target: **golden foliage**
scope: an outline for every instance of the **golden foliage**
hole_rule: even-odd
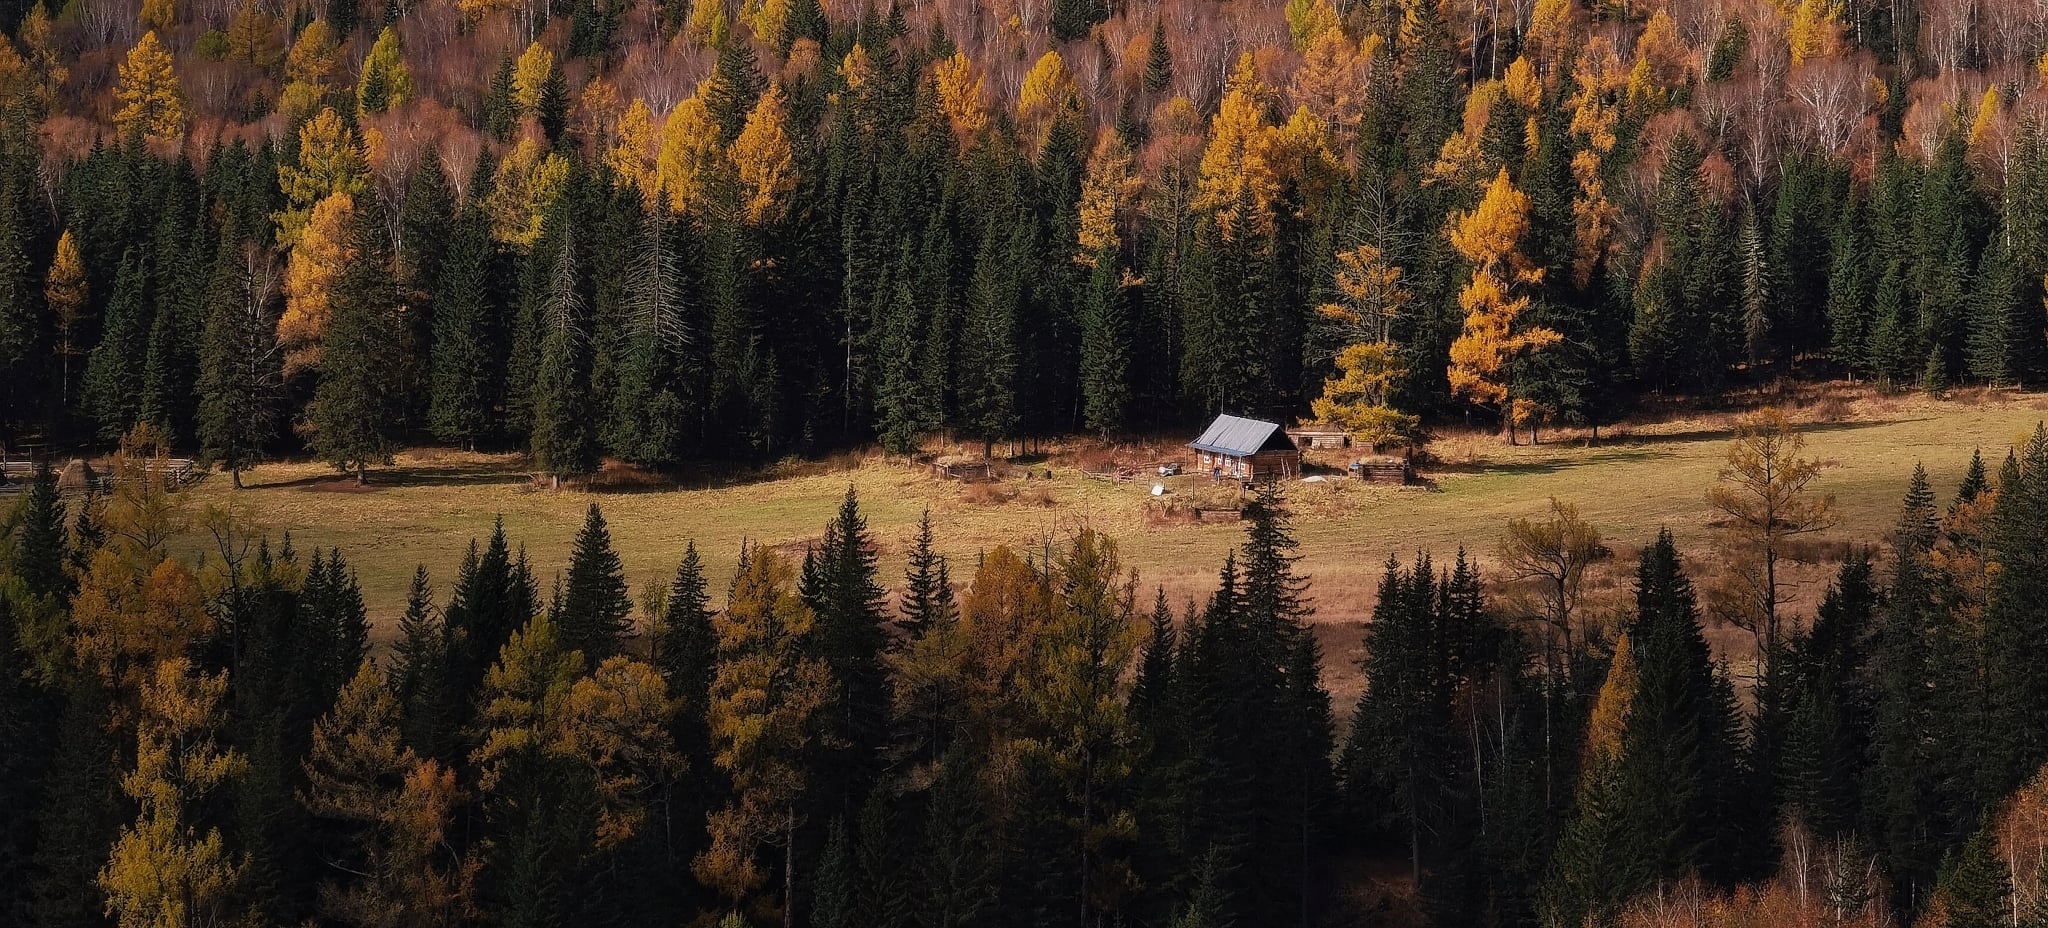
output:
[[[284,286],[286,305],[277,322],[278,344],[285,349],[283,368],[287,376],[313,368],[319,363],[319,343],[331,314],[330,292],[350,257],[347,235],[355,207],[351,195],[338,191],[316,203],[288,258]]]
[[[1025,138],[1034,142],[1041,137],[1045,129],[1060,112],[1080,105],[1074,81],[1064,61],[1057,52],[1050,50],[1040,57],[1028,73],[1020,89],[1016,109],[1019,124]]]
[[[1680,87],[1687,83],[1696,69],[1695,56],[1680,36],[1675,21],[1667,10],[1659,9],[1652,15],[1637,40],[1636,51],[1640,63],[1647,66],[1649,77],[1660,88],[1667,91]]]
[[[536,40],[530,43],[516,61],[513,78],[513,100],[521,111],[528,114],[537,112],[544,92],[545,85],[554,67],[554,56]]]
[[[750,549],[729,594],[727,609],[713,619],[718,638],[718,661],[707,707],[717,766],[728,775],[733,801],[710,817],[711,846],[697,857],[692,867],[701,882],[737,902],[762,883],[757,851],[765,843],[789,840],[795,825],[795,804],[810,784],[802,757],[823,736],[819,730],[834,687],[826,664],[804,654],[801,643],[815,625],[815,615],[797,591],[794,569],[770,548]]]
[[[1801,0],[1793,9],[1785,32],[1790,52],[1791,64],[1795,67],[1808,61],[1841,55],[1844,49],[1842,10],[1837,0]]]
[[[859,91],[875,80],[877,73],[871,57],[862,44],[857,42],[844,58],[838,68],[838,73],[845,81],[849,89]]]
[[[1562,338],[1556,331],[1540,326],[1521,327],[1517,322],[1530,303],[1528,296],[1509,297],[1508,285],[1539,283],[1542,269],[1531,267],[1516,248],[1528,225],[1529,198],[1514,188],[1503,168],[1476,209],[1452,216],[1449,237],[1455,249],[1474,265],[1473,278],[1458,298],[1465,317],[1462,332],[1451,346],[1448,373],[1452,394],[1483,404],[1503,404],[1508,398],[1506,367],[1516,357],[1552,345]]]
[[[772,85],[762,94],[729,152],[739,186],[741,215],[747,223],[754,225],[773,224],[781,219],[787,199],[796,186],[797,177],[793,148],[787,132],[786,97],[778,86]]]
[[[1828,465],[1822,461],[1803,457],[1805,438],[1777,408],[1766,407],[1739,419],[1719,480],[1707,493],[1708,505],[1725,517],[1720,524],[1729,577],[1739,585],[1739,608],[1727,617],[1758,635],[1767,648],[1776,645],[1779,596],[1776,569],[1788,538],[1824,530],[1833,524],[1834,496],[1809,496],[1808,487]]]
[[[1519,56],[1509,66],[1501,83],[1506,96],[1527,112],[1534,112],[1541,102],[1543,85],[1536,75],[1535,68],[1525,56]]]
[[[1638,675],[1632,655],[1629,636],[1625,632],[1617,638],[1612,662],[1588,722],[1584,769],[1595,770],[1617,759],[1620,754],[1630,706],[1638,686]]]
[[[1279,191],[1280,180],[1268,156],[1265,92],[1253,72],[1251,55],[1243,55],[1212,123],[1209,142],[1203,154],[1194,209],[1213,215],[1218,232],[1227,241],[1234,241],[1239,234],[1263,235],[1271,231],[1273,223],[1272,204]]]
[[[655,158],[655,138],[651,114],[644,100],[635,98],[618,120],[611,145],[604,151],[604,162],[613,173],[616,186],[635,188],[642,193],[644,201],[650,206],[657,202],[660,194],[660,177]]]
[[[332,29],[324,19],[315,19],[304,28],[294,42],[286,58],[286,80],[320,89],[323,93],[332,86],[341,66],[340,48]]]
[[[522,139],[500,163],[494,175],[494,186],[485,202],[486,211],[491,216],[493,238],[524,251],[540,238],[547,213],[566,191],[571,164],[562,155],[547,150],[531,137]]]
[[[172,57],[152,31],[146,33],[118,67],[119,83],[114,94],[121,106],[113,119],[122,135],[162,142],[175,141],[183,136],[185,119],[183,89],[174,70]]]
[[[1997,87],[1994,85],[1986,88],[1981,98],[1968,135],[1968,146],[1973,151],[1981,150],[1987,141],[1991,139],[1998,128],[2002,107],[2002,101]]]
[[[176,23],[177,9],[175,0],[142,0],[139,13],[139,19],[149,30],[169,32]]]
[[[229,59],[267,71],[276,66],[282,58],[283,50],[280,34],[281,23],[253,0],[243,0],[228,28]]]
[[[308,222],[313,205],[335,194],[343,194],[352,198],[368,189],[369,174],[368,170],[369,154],[333,108],[328,107],[299,127],[299,156],[296,163],[279,165],[280,186],[287,199],[287,208],[276,215],[279,243],[288,247],[294,245]]]
[[[934,64],[934,76],[940,110],[946,116],[963,153],[988,128],[990,118],[984,99],[984,80],[965,53],[956,51],[952,58]]]
[[[1474,210],[1455,214],[1450,221],[1450,240],[1455,249],[1474,266],[1477,274],[1497,276],[1502,263],[1510,264],[1517,283],[1532,283],[1540,280],[1540,269],[1529,269],[1517,250],[1518,243],[1528,228],[1529,198],[1513,186],[1504,167],[1489,186],[1481,202]]]
[[[1317,36],[1305,50],[1302,63],[1295,71],[1289,90],[1290,99],[1299,107],[1305,107],[1329,127],[1333,144],[1339,151],[1348,151],[1362,121],[1367,101],[1367,78],[1374,65],[1375,54],[1381,42],[1378,35],[1368,36],[1361,47],[1352,43],[1340,29],[1330,29]]]
[[[168,560],[145,566],[110,546],[95,553],[81,581],[72,612],[73,650],[79,663],[109,688],[126,693],[136,692],[146,674],[160,662],[180,655],[214,627],[197,580],[179,562]]]
[[[409,68],[404,59],[398,36],[394,28],[387,25],[380,33],[363,63],[357,90],[359,105],[364,101],[373,73],[381,73],[384,82],[385,104],[387,108],[396,108],[414,96],[413,79]]]
[[[702,87],[698,93],[679,103],[670,113],[663,127],[661,147],[657,162],[658,185],[671,210],[680,215],[700,215],[706,212],[716,179],[725,162],[716,122],[703,101]]]
[[[788,0],[758,0],[758,3],[751,3],[747,6],[752,12],[751,17],[747,20],[754,36],[763,42],[773,44],[779,42],[785,30],[789,9]]]
[[[89,308],[89,285],[82,257],[69,228],[60,235],[45,282],[44,294],[59,334],[59,351],[65,358],[85,354],[86,346],[74,344],[73,339]]]
[[[1576,505],[1551,498],[1550,517],[1541,521],[1523,518],[1508,521],[1498,549],[1498,560],[1508,576],[1515,580],[1541,581],[1545,605],[1548,645],[1562,644],[1562,649],[1551,653],[1571,653],[1576,629],[1573,618],[1579,607],[1584,578],[1591,564],[1611,556],[1598,528],[1582,519]]]
[[[1118,223],[1143,187],[1142,179],[1132,171],[1132,154],[1117,133],[1106,133],[1098,143],[1087,176],[1084,180],[1079,209],[1078,251],[1074,260],[1092,268],[1098,252],[1119,247]]]
[[[1386,340],[1352,344],[1342,349],[1335,358],[1339,377],[1325,379],[1323,393],[1310,404],[1314,420],[1342,427],[1359,443],[1374,447],[1416,440],[1420,431],[1419,416],[1402,413],[1388,404],[1392,394],[1408,371],[1394,345]]]
[[[246,866],[228,853],[218,828],[196,829],[190,808],[206,800],[213,791],[246,771],[246,761],[240,753],[219,747],[214,733],[223,723],[222,705],[228,688],[225,673],[209,676],[197,672],[185,656],[161,660],[140,686],[141,717],[137,729],[137,753],[134,769],[122,779],[122,790],[140,806],[137,819],[123,829],[97,882],[107,894],[107,907],[121,928],[182,928],[197,924],[218,924]]]
[[[1389,261],[1380,249],[1369,244],[1360,244],[1355,248],[1336,254],[1339,266],[1332,276],[1343,302],[1321,304],[1316,310],[1321,316],[1342,326],[1351,340],[1361,342],[1384,342],[1390,339],[1392,325],[1406,306],[1411,294],[1399,285],[1404,270]]]
[[[1561,55],[1572,42],[1573,24],[1573,0],[1537,0],[1525,38],[1526,43],[1542,64],[1556,65]]]
[[[1296,49],[1306,51],[1320,38],[1332,31],[1340,31],[1341,19],[1331,0],[1289,0],[1285,8],[1285,16]]]
[[[57,94],[69,78],[69,70],[63,62],[49,14],[42,3],[38,2],[30,8],[18,27],[16,37],[37,82],[37,92],[39,105],[46,111],[54,108],[57,102]]]

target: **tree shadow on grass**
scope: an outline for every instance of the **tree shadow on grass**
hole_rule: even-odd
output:
[[[530,475],[523,472],[494,468],[458,467],[430,467],[411,468],[373,468],[367,472],[367,485],[360,491],[371,492],[378,490],[413,487],[517,485],[531,483]],[[353,474],[335,472],[264,483],[245,482],[244,491],[297,489],[318,490],[355,490]],[[337,483],[348,483],[346,488],[333,487]]]

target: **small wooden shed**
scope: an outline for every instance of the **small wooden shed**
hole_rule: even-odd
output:
[[[1287,435],[1292,439],[1297,447],[1305,450],[1320,449],[1343,449],[1351,446],[1351,436],[1345,429],[1324,425],[1308,425],[1286,430]]]
[[[1199,473],[1206,473],[1217,479],[1228,478],[1251,481],[1271,481],[1299,477],[1301,470],[1301,455],[1296,445],[1278,423],[1221,414],[1216,418],[1201,435],[1188,446],[1197,453],[1196,464]]]

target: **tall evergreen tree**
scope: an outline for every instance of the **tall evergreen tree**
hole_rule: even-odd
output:
[[[364,482],[368,465],[389,461],[394,445],[394,431],[403,401],[390,374],[401,366],[401,324],[391,258],[379,210],[367,199],[350,220],[349,260],[330,295],[332,310],[322,342],[319,382],[310,411],[316,452],[336,467],[353,472],[358,484]]]
[[[575,541],[567,576],[556,605],[555,623],[564,649],[583,652],[586,661],[594,665],[621,651],[625,638],[631,631],[631,604],[618,555],[612,548],[610,534],[599,507],[593,502]]]
[[[888,733],[889,693],[881,655],[888,641],[883,626],[883,595],[877,580],[876,551],[854,491],[850,486],[833,521],[827,526],[823,540],[805,561],[801,587],[804,599],[817,617],[812,637],[817,658],[829,668],[838,690],[829,727],[838,745],[831,769],[820,783],[831,784],[824,794],[839,803],[841,812],[855,811],[879,772],[881,750]]]

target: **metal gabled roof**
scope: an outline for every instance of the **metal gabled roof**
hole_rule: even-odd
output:
[[[1189,445],[1196,450],[1236,457],[1250,456],[1269,447],[1292,446],[1292,442],[1285,435],[1278,423],[1220,414],[1208,427],[1202,435]]]

